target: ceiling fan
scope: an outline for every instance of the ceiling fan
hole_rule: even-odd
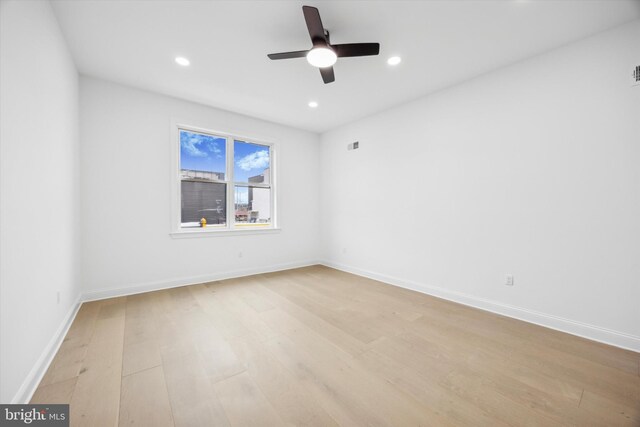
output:
[[[325,84],[335,81],[333,66],[339,57],[352,57],[378,55],[380,46],[379,43],[330,44],[330,38],[329,33],[323,26],[318,9],[314,7],[306,6],[302,6],[303,12],[306,23],[313,45],[310,50],[298,51],[268,54],[268,57],[273,60],[300,58],[306,57],[308,62],[312,65],[319,68],[323,80]]]

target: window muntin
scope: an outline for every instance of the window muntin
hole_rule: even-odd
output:
[[[202,218],[206,221],[206,229],[269,228],[273,227],[274,196],[272,186],[272,145],[244,141],[228,136],[220,136],[204,131],[179,127],[180,153],[179,161],[180,175],[180,229],[202,229]]]

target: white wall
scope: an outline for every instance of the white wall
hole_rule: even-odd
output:
[[[534,321],[640,350],[640,86],[630,87],[632,66],[640,63],[640,20],[480,77],[457,86],[326,133],[322,137],[322,184],[323,255],[329,264]],[[504,286],[504,273],[515,274],[515,287]],[[346,145],[359,140],[361,149],[347,152]]]
[[[79,233],[78,138],[78,76],[49,3],[42,1],[1,1],[0,6],[0,221],[0,302],[1,329],[0,338],[0,402],[25,399],[41,371],[34,370],[55,344],[56,331],[73,309],[79,295],[77,247]],[[61,292],[61,302],[57,304],[56,291]]]
[[[82,257],[83,284],[89,298],[143,290],[157,287],[206,281],[212,279],[304,264],[317,261],[319,253],[319,135],[180,100],[82,76],[81,81],[81,136],[83,143],[81,152],[83,248]],[[171,227],[171,119],[199,127],[273,140],[277,142],[278,218],[282,231],[276,234],[174,239],[169,234]]]

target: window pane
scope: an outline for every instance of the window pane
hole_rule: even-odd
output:
[[[254,144],[236,140],[234,143],[234,182],[261,183],[270,184],[270,153],[269,146]]]
[[[200,222],[202,218],[206,219],[207,226],[226,225],[226,184],[207,182],[195,179],[183,179],[181,183],[181,219],[182,227],[188,228],[201,226]]]
[[[196,178],[202,180],[224,180],[226,172],[226,139],[224,138],[184,130],[180,130],[180,162],[181,176],[184,178]]]
[[[271,189],[258,187],[235,186],[235,219],[237,224],[243,225],[267,225],[271,223]]]

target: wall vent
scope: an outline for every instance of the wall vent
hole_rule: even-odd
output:
[[[632,75],[632,84],[633,86],[638,85],[640,85],[640,65],[636,65],[633,70]]]

